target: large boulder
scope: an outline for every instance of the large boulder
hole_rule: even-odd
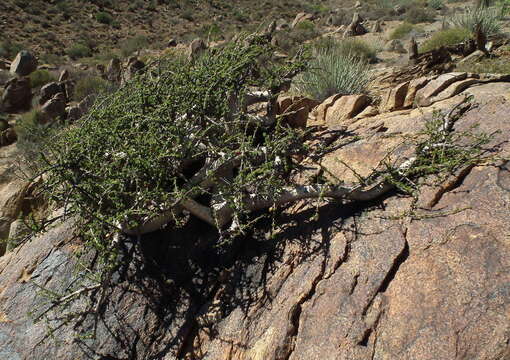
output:
[[[30,80],[28,77],[24,77],[20,78],[14,78],[10,80],[5,84],[4,89],[1,100],[0,108],[7,112],[16,112],[26,110],[30,107],[32,96]]]
[[[64,92],[64,90],[61,84],[56,82],[50,82],[42,87],[40,91],[40,101],[39,99],[40,104],[43,104],[57,94],[57,93]]]
[[[204,40],[203,40],[199,38],[195,38],[190,44],[188,48],[188,57],[191,61],[192,60],[199,56],[205,51],[207,50],[207,45]]]
[[[38,62],[36,58],[29,52],[25,50],[21,50],[17,55],[11,64],[10,69],[11,74],[21,76],[26,76],[28,75],[37,69]]]
[[[52,98],[48,100],[43,104],[41,108],[42,122],[45,123],[49,122],[65,115],[66,103],[66,99],[64,93],[58,92],[60,93],[55,94]]]

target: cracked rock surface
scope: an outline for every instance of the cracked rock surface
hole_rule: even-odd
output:
[[[48,341],[38,344],[46,332],[44,323],[35,324],[26,314],[40,303],[33,281],[57,288],[65,286],[73,276],[69,260],[80,245],[70,241],[73,227],[68,224],[30,242],[0,258],[0,359],[58,358],[63,359],[180,359],[239,360],[428,359],[510,360],[510,176],[510,120],[510,84],[501,82],[476,86],[465,90],[475,96],[478,107],[469,111],[455,125],[455,131],[467,130],[478,123],[478,130],[494,134],[488,148],[497,149],[501,161],[494,165],[475,166],[462,174],[449,187],[425,186],[415,201],[410,197],[392,194],[372,204],[328,204],[320,207],[318,220],[314,218],[316,207],[305,202],[293,205],[282,216],[277,233],[250,234],[251,238],[235,244],[225,254],[210,245],[215,231],[193,219],[185,229],[160,231],[126,250],[130,265],[117,277],[120,285],[108,295],[111,299],[100,320],[97,339],[74,341],[68,328],[56,332],[60,342]],[[396,149],[395,157],[408,157],[411,150],[401,140],[420,131],[435,109],[449,109],[461,98],[461,94],[422,109],[407,109],[350,122],[346,131],[361,138],[327,155],[321,163],[340,179],[352,181],[353,172],[334,159],[342,159],[361,175],[368,174],[391,149]]]

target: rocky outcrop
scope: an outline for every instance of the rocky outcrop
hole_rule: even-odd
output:
[[[29,52],[25,50],[20,51],[15,58],[11,63],[10,70],[11,74],[21,76],[26,76],[28,75],[37,69],[38,62],[36,58]]]
[[[43,104],[50,99],[55,95],[59,93],[65,93],[61,84],[56,82],[51,82],[41,87],[40,94],[40,101],[39,99],[40,104]]]
[[[487,146],[501,160],[468,167],[438,183],[432,178],[426,180],[415,197],[393,193],[373,203],[312,203],[304,201],[290,207],[273,219],[260,223],[257,231],[221,250],[216,245],[215,231],[194,218],[182,229],[169,228],[126,244],[124,267],[116,275],[117,286],[106,293],[107,306],[98,312],[96,339],[74,339],[72,327],[59,328],[53,333],[60,342],[40,342],[48,331],[43,322],[34,323],[26,314],[30,308],[35,316],[45,309],[46,299],[39,296],[37,284],[59,291],[73,284],[73,253],[81,249],[81,244],[72,237],[73,224],[71,220],[0,258],[0,347],[7,358],[18,359],[38,358],[173,359],[243,360],[394,359],[431,360],[435,359],[500,360],[510,357],[510,299],[508,295],[510,279],[510,251],[508,214],[510,207],[510,145],[508,141],[510,123],[506,120],[510,105],[510,82],[476,84],[447,99],[434,102],[433,106],[387,112],[343,123],[341,143],[321,158],[319,168],[334,181],[351,182],[368,175],[384,161],[399,163],[415,153],[408,141],[423,130],[435,111],[448,111],[470,94],[477,104],[455,123],[454,131],[482,131],[492,135]],[[327,100],[325,124],[329,122],[329,113],[343,97]],[[436,96],[452,85],[454,81],[432,96]]]
[[[41,112],[42,118],[43,123],[50,122],[58,118],[62,117],[65,113],[66,106],[66,102],[65,95],[60,92],[55,94],[52,98],[45,102],[41,108]]]
[[[298,13],[292,23],[291,26],[292,30],[294,28],[300,23],[304,21],[310,21],[314,18],[312,14],[306,13]]]
[[[30,80],[27,76],[22,78],[14,78],[8,81],[5,85],[0,104],[0,108],[7,112],[17,112],[29,109],[32,100],[32,96]]]

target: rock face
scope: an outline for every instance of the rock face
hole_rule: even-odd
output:
[[[2,95],[0,106],[4,111],[11,112],[16,112],[28,109],[30,106],[32,98],[32,95],[30,83],[30,79],[26,77],[21,78],[14,78],[10,80],[5,84],[4,91]]]
[[[21,76],[26,76],[36,70],[38,62],[36,58],[29,52],[25,50],[20,51],[16,57],[11,64],[10,69],[11,74]]]
[[[99,314],[97,338],[73,341],[71,328],[59,328],[55,333],[59,341],[38,343],[47,332],[43,321],[36,324],[26,314],[28,310],[42,311],[45,299],[37,296],[38,289],[33,282],[57,291],[71,284],[73,275],[73,253],[82,246],[72,238],[72,221],[67,222],[0,258],[0,346],[2,356],[8,359],[53,358],[68,360],[79,358],[119,359],[296,360],[342,359],[501,360],[510,358],[510,222],[510,162],[499,160],[495,163],[471,167],[437,185],[428,180],[416,198],[390,195],[374,203],[331,203],[317,207],[315,203],[303,202],[287,209],[277,221],[278,231],[272,232],[270,224],[260,224],[260,235],[252,234],[221,252],[214,245],[214,231],[193,218],[182,230],[167,229],[126,245],[127,267],[118,274],[119,286],[105,294],[110,302]],[[402,160],[413,153],[405,141],[421,132],[435,110],[448,111],[470,93],[478,105],[462,116],[455,124],[455,131],[467,131],[478,123],[477,131],[493,134],[487,147],[496,151],[502,160],[510,157],[510,122],[506,121],[510,105],[510,82],[477,84],[448,99],[435,102],[434,106],[389,112],[345,123],[345,133],[357,139],[325,155],[320,164],[340,181],[351,182],[359,175],[366,176],[394,149],[394,155],[389,160]],[[342,97],[329,101],[329,111]]]
[[[40,91],[40,104],[43,104],[50,99],[55,95],[61,92],[63,93],[64,92],[62,87],[60,83],[55,82],[51,82],[43,86]]]
[[[43,116],[44,122],[49,122],[62,116],[65,114],[66,102],[65,95],[60,92],[55,94],[52,98],[45,102],[41,108],[41,112]]]
[[[313,20],[313,15],[308,13],[298,13],[292,23],[291,26],[292,30],[294,28],[300,23],[306,20],[306,21],[310,21]]]

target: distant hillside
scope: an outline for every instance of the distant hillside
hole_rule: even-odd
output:
[[[48,61],[65,54],[67,49],[78,44],[86,44],[94,54],[121,47],[124,40],[142,36],[151,47],[164,47],[169,39],[189,40],[197,36],[209,37],[215,40],[228,37],[237,31],[255,29],[260,23],[282,18],[291,21],[298,12],[325,13],[329,11],[331,3],[327,1],[286,0],[262,1],[239,0],[235,1],[217,0],[138,0],[131,1],[120,0],[2,0],[0,6],[0,57],[9,57],[23,46],[28,47]],[[342,6],[346,6],[350,1],[342,2]]]

